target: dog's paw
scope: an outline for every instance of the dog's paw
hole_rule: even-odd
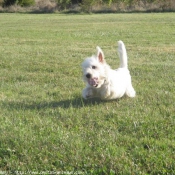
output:
[[[94,97],[93,96],[93,91],[91,89],[87,88],[85,88],[82,93],[83,98],[86,99]]]
[[[127,91],[127,96],[132,98],[136,96],[136,93],[134,89],[132,88]]]

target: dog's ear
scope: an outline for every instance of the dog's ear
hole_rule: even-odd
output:
[[[105,63],[104,54],[100,47],[98,46],[96,47],[97,51],[97,57],[99,62],[104,63]]]

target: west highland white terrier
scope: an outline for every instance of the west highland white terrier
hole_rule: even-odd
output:
[[[130,71],[129,73],[128,67],[127,60],[127,54],[125,46],[123,42],[122,41],[118,41],[118,52],[120,59],[120,66],[119,68],[115,70],[111,69],[109,65],[106,62],[104,58],[104,54],[100,47],[97,46],[97,55],[95,56],[90,57],[86,58],[84,62],[82,64],[83,74],[83,78],[86,83],[86,88],[82,90],[82,95],[84,99],[92,98],[94,97],[98,97],[104,100],[107,100],[120,98],[126,94],[127,96],[131,97],[135,97],[136,93],[132,85]]]

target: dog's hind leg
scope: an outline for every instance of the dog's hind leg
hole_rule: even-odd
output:
[[[118,42],[118,52],[120,60],[120,68],[128,68],[127,59],[127,54],[126,49],[124,44],[121,40],[119,41]]]
[[[126,91],[126,93],[125,93],[127,96],[132,98],[136,96],[136,93],[131,83],[130,83],[127,88]]]

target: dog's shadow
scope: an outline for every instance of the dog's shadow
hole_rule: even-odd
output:
[[[80,97],[77,97],[73,99],[62,100],[57,102],[51,102],[50,106],[54,108],[57,107],[61,107],[66,109],[67,108],[73,107],[74,108],[81,108],[87,106],[92,106],[96,105],[107,102],[100,99],[96,98],[84,100],[84,99]]]
[[[8,102],[7,101],[2,104],[4,108],[8,108],[18,110],[22,109],[23,110],[31,110],[35,109],[40,110],[50,108],[56,108],[60,107],[66,109],[71,108],[69,107],[78,108],[82,108],[86,106],[91,106],[98,105],[102,103],[107,103],[110,101],[106,101],[96,98],[85,100],[81,97],[76,97],[72,99],[61,100],[48,102],[47,101],[41,102],[32,101],[24,102],[21,101],[21,102],[12,101]],[[114,100],[117,101],[118,103],[118,100]]]

